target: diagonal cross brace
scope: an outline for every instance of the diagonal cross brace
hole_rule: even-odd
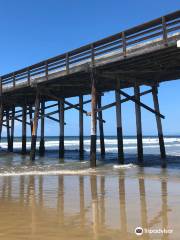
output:
[[[88,116],[88,112],[83,109],[84,110],[79,109],[81,108],[77,106],[73,106],[75,105],[71,103],[65,100],[64,99],[64,103],[69,106],[79,111],[81,111]],[[60,97],[58,97],[50,93],[50,92],[46,90],[42,92],[44,93],[43,94],[47,95],[48,96],[53,99],[58,100],[56,101],[60,101],[63,99]],[[104,122],[105,124],[105,120],[101,120]],[[96,118],[101,121],[98,117]]]
[[[127,98],[121,100],[121,104],[122,103],[126,102],[130,100],[138,104],[147,110],[155,114],[156,115],[160,116],[161,118],[165,119],[165,116],[161,114],[145,104],[140,101],[136,100],[134,95],[132,96],[128,94],[121,90],[119,90],[121,94],[125,97]],[[116,105],[116,102],[112,102],[114,103],[111,103],[100,108],[101,109],[96,109],[96,112],[100,112],[101,111],[112,107]],[[146,91],[145,91],[141,93],[140,92],[140,96],[144,95],[148,93],[152,92],[152,90],[148,90]],[[90,116],[91,114],[91,112],[86,113]]]
[[[122,95],[130,100],[131,100],[142,107],[151,112],[155,114],[164,119],[165,119],[165,116],[161,114],[145,104],[140,101],[137,100],[137,98],[136,100],[134,96],[130,96],[130,95],[121,90],[119,90],[120,94],[122,94]]]
[[[20,122],[22,122],[22,120],[17,117],[19,116],[14,116],[14,119]],[[12,120],[12,117],[11,117],[9,118],[8,119],[8,120]],[[29,121],[28,123],[27,121],[26,124],[30,125]],[[2,121],[5,122],[6,122],[7,119],[6,119],[4,120]],[[5,125],[3,124],[3,126],[7,126]]]
[[[41,118],[45,118],[45,117],[51,120],[55,121],[59,123],[59,120],[51,116],[52,115],[53,115],[59,112],[58,110],[51,112],[43,115],[43,113],[42,115],[40,111],[40,113],[39,120]],[[63,124],[66,125],[66,123]]]
[[[79,107],[79,103],[75,104],[72,106],[65,107],[64,110],[68,110],[74,108],[75,107]],[[85,101],[84,100],[83,105],[91,102],[91,100],[86,100],[88,101]]]
[[[115,106],[116,104],[116,102],[114,102],[109,104],[108,104],[100,108],[96,109],[96,112],[102,112],[100,111],[105,110]],[[123,103],[131,100],[134,96],[135,95],[131,96],[127,98],[127,97],[121,100],[120,103]],[[151,88],[150,90],[147,90],[140,93],[140,96],[142,96],[152,92]],[[88,114],[89,115],[91,115],[90,111]]]

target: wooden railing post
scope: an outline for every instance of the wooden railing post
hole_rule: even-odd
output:
[[[122,32],[122,40],[123,52],[123,56],[126,57],[126,41],[125,32]]]
[[[15,81],[16,81],[15,77],[15,73],[13,73],[13,88],[15,88]]]
[[[46,60],[45,65],[45,72],[46,80],[48,80],[48,62]]]
[[[30,68],[28,67],[27,74],[28,80],[28,84],[30,87]]]
[[[94,46],[95,45],[91,44],[91,59],[92,69],[95,65],[95,59]]]
[[[167,34],[166,21],[164,15],[162,18],[162,23],[163,33],[163,37],[164,45],[167,46],[168,46]]]
[[[3,91],[2,86],[2,77],[0,77],[0,96],[2,96],[2,89]]]
[[[66,70],[67,76],[69,73],[69,55],[70,54],[66,53]]]

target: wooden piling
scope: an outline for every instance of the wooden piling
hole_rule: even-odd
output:
[[[122,121],[121,104],[121,97],[119,89],[120,91],[120,83],[121,82],[117,81],[117,86],[115,92],[116,108],[116,113],[117,129],[117,139],[118,155],[118,163],[120,164],[124,164],[124,158],[123,141],[123,136],[122,125]]]
[[[59,145],[59,158],[63,158],[64,156],[64,98],[62,98],[59,102],[59,114],[60,130]]]
[[[98,113],[99,125],[99,130],[100,140],[101,156],[104,156],[105,154],[105,148],[104,137],[104,132],[103,123],[102,119],[103,121],[102,112],[103,111],[99,111]],[[102,108],[101,107],[101,95],[99,95],[98,98],[98,104],[97,102],[98,106],[98,109]]]
[[[26,154],[26,127],[27,113],[27,107],[25,104],[22,108],[22,154]]]
[[[138,161],[141,162],[143,161],[143,147],[142,134],[142,130],[141,113],[141,108],[140,106],[136,101],[135,105],[136,121],[137,140],[137,147]],[[137,84],[134,88],[134,92],[135,98],[136,100],[140,101],[140,88]]]
[[[84,141],[83,137],[84,139],[83,132],[83,97],[81,94],[79,97],[79,109],[80,107],[79,114],[79,151],[80,159],[82,159],[84,154]]]
[[[166,154],[164,140],[162,126],[161,119],[159,115],[156,115],[156,120],[158,133],[159,143],[160,149],[161,159],[166,158]],[[158,91],[157,86],[153,86],[152,88],[152,92],[154,104],[155,111],[160,112],[158,97]]]
[[[33,125],[32,112],[32,105],[30,105],[29,108],[29,112],[30,126],[31,134],[32,136]]]
[[[31,145],[30,160],[34,161],[35,160],[36,144],[37,136],[38,120],[39,114],[40,100],[40,96],[38,91],[37,90],[35,104],[35,109],[33,122],[33,126],[31,140]]]
[[[10,132],[9,117],[9,109],[6,109],[6,121],[7,135],[8,150],[9,152],[11,149],[11,145]]]
[[[97,115],[96,110],[97,102],[97,98],[96,83],[95,78],[93,72],[91,74],[91,107],[91,139],[90,156],[90,167],[94,168],[95,166],[96,168],[96,143],[97,125]]]
[[[45,152],[45,148],[44,133],[44,124],[45,118],[44,120],[45,108],[45,102],[46,101],[42,100],[41,105],[41,134],[40,139],[39,154],[40,156],[44,156]]]
[[[15,114],[15,108],[13,105],[12,109],[11,124],[11,140],[10,147],[10,151],[13,152],[14,137],[14,128]]]

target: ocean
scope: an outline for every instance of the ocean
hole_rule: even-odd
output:
[[[14,153],[7,153],[7,143],[6,138],[2,138],[0,146],[1,147],[0,166],[0,175],[7,174],[28,174],[28,172],[36,171],[35,174],[40,174],[39,171],[47,172],[48,175],[51,168],[52,171],[73,170],[74,171],[82,169],[89,171],[89,163],[90,141],[89,137],[84,137],[84,156],[83,160],[79,161],[79,142],[78,137],[65,137],[65,154],[64,159],[59,159],[58,154],[58,148],[59,144],[58,137],[45,137],[45,143],[46,153],[44,157],[40,157],[38,153],[39,141],[37,139],[37,147],[36,162],[30,162],[28,154],[23,156],[19,154],[21,150],[21,138],[17,137],[14,140]],[[97,165],[101,168],[106,168],[111,167],[117,164],[117,139],[113,136],[105,137],[105,144],[106,154],[104,158],[101,158],[100,152],[100,148],[99,139],[97,139]],[[153,136],[147,136],[143,138],[144,160],[144,166],[149,167],[147,166],[161,167],[162,162],[160,158],[158,138]],[[180,145],[180,136],[165,136],[164,139],[166,148],[167,158],[167,162],[170,168],[179,169]],[[136,142],[136,138],[131,136],[132,137],[125,137],[124,142],[125,164],[138,164],[136,154],[137,149]],[[31,143],[29,138],[27,138],[27,151],[29,151]]]

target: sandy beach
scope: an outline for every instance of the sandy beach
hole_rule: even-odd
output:
[[[168,170],[150,169],[146,172],[141,168],[132,166],[122,169],[116,169],[112,174],[104,173],[100,171],[86,174],[61,175],[48,176],[44,175],[38,176],[8,176],[0,177],[0,210],[1,214],[0,223],[0,237],[5,240],[26,239],[42,239],[46,240],[53,239],[134,239],[177,239],[180,233],[179,229],[180,191],[179,187],[180,179],[176,176],[169,175]],[[145,233],[139,237],[134,232],[136,227],[153,230],[161,229],[172,230],[171,234],[161,233]]]

